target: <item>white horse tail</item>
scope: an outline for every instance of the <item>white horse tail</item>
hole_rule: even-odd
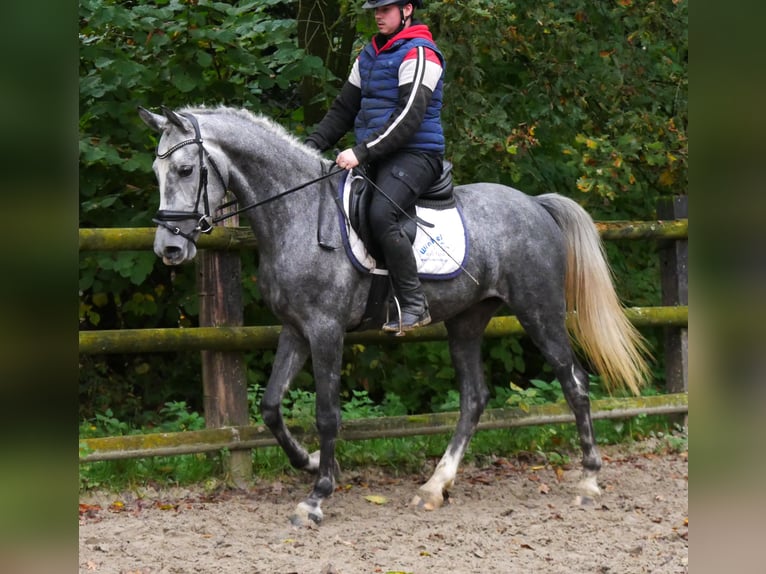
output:
[[[612,275],[598,231],[590,215],[574,201],[566,197],[552,193],[537,196],[536,200],[551,214],[566,236],[567,252],[567,266],[565,284],[567,310],[570,317],[567,323],[570,332],[590,360],[610,392],[617,388],[628,388],[636,395],[640,395],[640,389],[648,380],[650,371],[647,361],[651,356],[645,339],[627,319],[624,308],[615,291]]]

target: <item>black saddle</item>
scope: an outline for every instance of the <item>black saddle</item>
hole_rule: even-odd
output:
[[[456,206],[456,202],[453,194],[452,163],[444,160],[441,175],[417,201],[406,212],[409,217],[403,223],[403,228],[410,241],[413,242],[416,236],[418,223],[427,227],[433,227],[433,225],[416,217],[416,206],[421,206],[433,209],[448,209]],[[350,192],[348,217],[352,227],[367,247],[372,256],[379,260],[383,258],[370,232],[367,214],[372,195],[376,191],[368,182],[366,178],[358,178],[353,181]]]

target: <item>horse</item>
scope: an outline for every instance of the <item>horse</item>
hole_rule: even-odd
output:
[[[362,322],[373,277],[353,266],[344,249],[328,249],[316,240],[323,222],[336,219],[338,207],[332,198],[343,171],[270,118],[240,108],[189,106],[175,111],[163,107],[160,114],[138,107],[141,120],[160,134],[153,168],[159,185],[160,203],[153,249],[166,265],[176,266],[195,258],[198,235],[211,229],[212,215],[231,191],[252,228],[259,249],[259,285],[264,300],[282,324],[275,359],[260,406],[263,418],[293,467],[316,474],[313,487],[289,517],[296,527],[322,523],[322,504],[334,491],[339,468],[334,451],[341,422],[340,381],[344,335]],[[422,282],[434,323],[443,322],[460,392],[460,413],[453,436],[429,479],[416,490],[411,505],[431,511],[442,507],[490,395],[484,379],[480,347],[486,325],[503,304],[507,306],[552,368],[575,419],[582,452],[582,475],[577,487],[584,501],[601,495],[597,478],[603,462],[596,444],[590,408],[588,375],[576,355],[582,353],[611,389],[628,389],[637,395],[649,376],[647,342],[628,320],[617,294],[601,240],[591,216],[573,200],[553,192],[532,196],[505,185],[485,182],[453,186],[455,201],[462,211],[470,252],[462,272],[450,280]],[[311,453],[290,434],[281,412],[282,397],[311,355],[316,389],[316,425],[320,450]]]

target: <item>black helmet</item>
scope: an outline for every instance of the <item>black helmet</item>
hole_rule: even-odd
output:
[[[404,5],[409,3],[413,5],[414,8],[423,8],[423,0],[367,0],[361,8],[368,9],[372,9],[389,5],[393,4]]]

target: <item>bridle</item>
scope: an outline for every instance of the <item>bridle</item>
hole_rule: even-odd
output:
[[[212,157],[204,146],[197,119],[190,113],[178,113],[190,121],[195,131],[195,137],[178,143],[161,154],[158,149],[156,155],[157,159],[165,159],[180,148],[197,143],[199,151],[199,179],[194,211],[157,210],[152,222],[196,244],[194,233],[211,233],[214,224],[259,206],[266,204],[332,176],[345,170],[339,168],[330,170],[318,177],[289,189],[269,198],[214,218],[211,216],[207,188],[207,169],[204,163],[204,157],[210,163],[224,189],[227,187],[219,169]],[[169,222],[190,220],[197,220],[197,226],[188,233]],[[237,204],[236,200],[221,205],[218,209],[220,210]],[[200,200],[204,205],[205,213],[199,213]]]
[[[163,227],[174,234],[185,238],[196,245],[195,233],[211,233],[213,226],[213,221],[210,212],[207,187],[208,181],[208,175],[205,158],[213,168],[224,189],[227,187],[221,173],[212,157],[204,146],[197,119],[191,114],[179,113],[184,117],[189,120],[193,127],[195,134],[194,138],[177,143],[161,154],[158,149],[156,155],[157,159],[166,159],[180,148],[194,144],[198,145],[199,169],[199,175],[197,195],[193,211],[158,210],[152,220],[156,224]],[[191,232],[185,232],[171,222],[187,221],[185,220],[194,220],[198,223]],[[201,200],[204,206],[204,213],[199,213],[199,207]]]

